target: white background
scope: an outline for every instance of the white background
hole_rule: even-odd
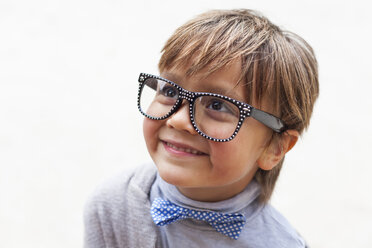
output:
[[[372,145],[372,107],[371,28],[372,20],[369,1],[326,1],[322,0],[304,1],[266,1],[260,0],[224,1],[173,1],[59,0],[12,1],[2,0],[0,5],[0,247],[81,247],[83,234],[82,212],[85,201],[96,185],[107,177],[149,159],[142,136],[141,117],[136,106],[137,80],[139,72],[157,73],[156,67],[162,45],[175,28],[197,14],[213,8],[251,8],[261,11],[275,23],[304,37],[314,48],[319,61],[321,92],[310,127],[297,146],[289,153],[272,202],[304,236],[312,247],[372,247],[372,164],[370,160]]]

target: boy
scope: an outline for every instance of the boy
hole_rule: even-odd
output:
[[[311,47],[302,39],[295,34],[283,31],[252,10],[219,10],[205,13],[193,19],[176,30],[164,46],[159,64],[160,77],[142,73],[139,78],[138,108],[144,116],[143,130],[147,148],[155,165],[145,165],[128,175],[121,175],[99,188],[88,204],[85,216],[86,234],[85,241],[86,247],[289,247],[306,247],[305,242],[282,216],[268,203],[286,153],[295,145],[300,134],[308,126],[314,103],[318,95],[317,63]]]

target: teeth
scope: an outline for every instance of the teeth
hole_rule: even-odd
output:
[[[197,155],[201,155],[202,153],[196,150],[191,149],[189,148],[185,148],[177,147],[170,143],[166,142],[166,145],[176,150],[184,152],[191,153]]]

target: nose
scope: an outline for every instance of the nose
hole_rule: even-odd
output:
[[[167,127],[173,128],[178,130],[185,131],[191,134],[198,134],[191,123],[189,109],[189,104],[185,101],[184,101],[180,108],[166,120],[166,123]]]

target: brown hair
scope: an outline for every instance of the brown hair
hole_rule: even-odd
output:
[[[257,12],[250,10],[242,9],[238,10],[216,10],[207,12],[196,17],[177,29],[164,46],[159,64],[160,72],[171,68],[189,66],[186,73],[192,75],[199,72],[207,67],[207,73],[213,73],[237,59],[242,59],[242,73],[241,78],[245,83],[249,92],[247,102],[251,104],[252,98],[261,103],[264,96],[268,98],[275,114],[287,124],[288,128],[296,130],[300,133],[308,127],[314,104],[319,92],[317,62],[313,50],[305,40],[293,33],[282,30]],[[260,198],[262,202],[267,202],[271,196],[282,166],[283,160],[271,170],[267,171],[260,169],[256,172],[255,177],[262,187]],[[281,139],[277,136],[273,136],[273,141]]]

